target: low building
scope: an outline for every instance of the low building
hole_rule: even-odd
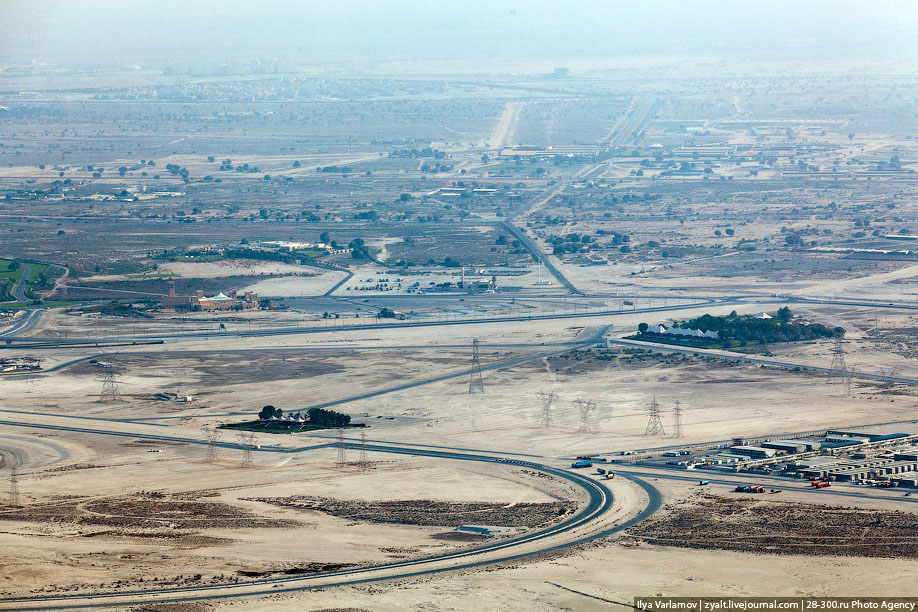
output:
[[[666,336],[672,336],[697,339],[710,340],[715,340],[719,339],[719,332],[715,331],[704,331],[696,329],[690,329],[673,326],[668,328],[662,325],[657,325],[651,332]]]
[[[761,442],[761,447],[773,449],[779,453],[788,454],[793,454],[802,453],[807,451],[808,443],[801,441],[778,440],[774,441]]]
[[[739,455],[755,459],[762,459],[774,457],[776,453],[775,449],[753,446],[735,446],[730,448],[730,454]]]
[[[177,295],[174,281],[170,281],[168,287],[168,295],[162,297],[162,307],[180,312],[207,311],[253,310],[258,308],[258,295],[247,290],[242,296],[237,295],[237,291],[230,291],[229,296],[221,293],[211,297],[206,297],[203,291],[198,291],[193,295]]]

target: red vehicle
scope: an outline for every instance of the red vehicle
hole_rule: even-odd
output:
[[[830,482],[826,480],[820,480],[818,481],[814,481],[812,484],[813,487],[818,488],[825,488],[830,486]]]

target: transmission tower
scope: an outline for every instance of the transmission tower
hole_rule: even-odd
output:
[[[540,428],[549,428],[553,425],[552,411],[551,413],[552,405],[557,398],[557,394],[553,392],[546,393],[540,390],[537,394],[542,404]]]
[[[257,439],[254,432],[247,432],[241,431],[237,433],[237,438],[242,447],[243,451],[242,464],[243,467],[252,467],[253,463],[253,456],[252,449],[257,445]]]
[[[827,383],[835,383],[840,382],[843,384],[844,394],[849,396],[851,388],[851,377],[848,371],[845,358],[846,351],[843,348],[840,335],[836,335],[834,341],[834,345],[832,350],[833,358]]]
[[[360,438],[360,451],[359,455],[358,464],[359,468],[363,471],[369,469],[369,464],[367,456],[366,441],[366,433],[361,431]]]
[[[117,401],[119,396],[118,384],[115,377],[115,364],[110,356],[106,361],[103,354],[103,362],[108,364],[103,373],[103,386],[100,395],[100,401],[105,402],[110,402]]]
[[[682,409],[680,400],[676,400],[674,406],[674,411],[673,416],[674,417],[672,438],[683,438]]]
[[[9,505],[13,507],[20,507],[20,500],[18,484],[17,468],[15,464],[11,462],[10,469],[10,488]]]
[[[578,434],[584,434],[595,433],[591,423],[591,415],[596,407],[595,402],[578,399],[572,402],[578,410],[580,415],[580,421],[578,429]]]
[[[343,430],[338,430],[337,449],[337,454],[336,467],[341,468],[345,467],[347,464],[346,449],[343,434]]]
[[[207,444],[207,449],[206,460],[209,464],[215,462],[216,458],[216,444],[221,436],[221,432],[215,428],[202,427],[201,432]]]
[[[484,389],[479,354],[479,339],[473,339],[473,346],[472,367],[470,375],[469,389],[468,393],[472,394],[476,392],[484,393]]]
[[[648,406],[648,412],[649,420],[643,436],[648,436],[665,435],[665,433],[660,414],[660,406],[654,395],[651,402]]]

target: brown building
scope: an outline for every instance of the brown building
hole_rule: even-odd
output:
[[[168,287],[168,295],[162,298],[162,308],[178,311],[225,311],[258,309],[258,295],[249,291],[244,292],[243,296],[238,296],[236,291],[230,291],[229,295],[225,295],[221,292],[215,296],[206,297],[203,291],[197,291],[195,295],[179,296],[176,292],[174,281],[170,281]]]

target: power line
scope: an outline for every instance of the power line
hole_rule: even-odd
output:
[[[479,341],[477,338],[473,340],[472,350],[473,348],[472,363],[472,367],[470,375],[469,389],[468,393],[472,394],[476,392],[484,393],[484,389],[479,354]]]
[[[215,462],[216,458],[216,442],[220,439],[221,435],[220,430],[214,428],[202,427],[201,432],[207,444],[207,449],[206,460],[209,464]]]
[[[665,435],[665,433],[660,414],[660,406],[654,395],[647,409],[649,418],[647,426],[644,433],[644,436],[648,436]]]
[[[673,431],[672,438],[683,438],[684,436],[683,431],[681,402],[677,399],[675,402],[673,416],[674,420],[673,425]]]
[[[547,393],[540,390],[537,395],[539,398],[542,404],[540,427],[543,428],[550,428],[553,424],[552,409],[552,405],[558,397],[556,393],[552,392]]]
[[[358,463],[359,468],[363,471],[367,470],[369,468],[369,464],[367,456],[366,439],[366,433],[361,431],[360,438],[360,443],[361,443],[359,456]]]
[[[237,439],[242,446],[243,452],[242,463],[242,467],[252,467],[253,463],[253,456],[252,449],[257,445],[257,439],[254,432],[239,431],[237,435]]]
[[[840,335],[836,335],[834,341],[832,352],[833,358],[827,383],[834,383],[841,382],[843,385],[843,391],[845,395],[850,395],[851,389],[851,377],[848,371],[845,358],[846,351],[843,348]]]
[[[114,358],[103,356],[99,363],[104,363],[103,384],[100,396],[100,402],[111,402],[119,400],[119,388],[115,377],[116,375]]]
[[[341,468],[345,467],[347,464],[346,449],[343,434],[343,430],[338,429],[337,448],[337,452],[336,467]]]
[[[9,505],[13,507],[20,507],[20,499],[18,483],[17,467],[15,463],[11,461],[10,470],[10,488]]]
[[[580,415],[580,421],[578,429],[578,434],[584,434],[595,433],[591,423],[591,413],[595,410],[596,406],[592,400],[589,401],[578,399],[572,402],[578,410]]]

